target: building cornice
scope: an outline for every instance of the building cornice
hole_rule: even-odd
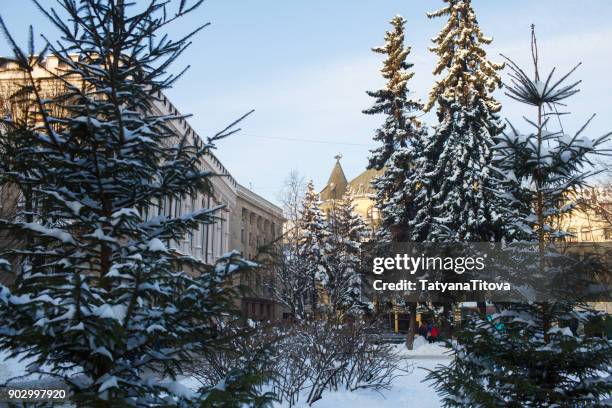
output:
[[[274,214],[279,219],[284,220],[283,214],[283,210],[278,206],[274,204],[250,190],[242,185],[238,184],[237,191],[238,197],[243,199],[248,202],[258,207],[262,210],[268,213]]]

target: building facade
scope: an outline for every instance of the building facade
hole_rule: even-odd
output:
[[[167,200],[145,217],[157,216],[158,212],[168,216],[177,217],[202,209],[218,207],[217,215],[219,219],[217,223],[199,226],[198,230],[190,232],[181,242],[170,242],[169,247],[181,253],[189,255],[211,265],[225,254],[235,249],[248,259],[256,258],[259,246],[270,242],[281,234],[284,219],[282,209],[238,183],[228,170],[215,155],[209,153],[200,158],[201,169],[210,171],[217,176],[211,178],[212,194],[201,194],[183,199]],[[232,279],[232,285],[242,285],[246,288],[235,302],[248,317],[259,319],[273,319],[280,315],[267,290],[267,271],[259,269],[251,269]],[[11,97],[25,81],[24,77],[7,62],[3,62],[0,68],[0,99],[4,113],[8,111],[14,113],[22,108],[11,105]],[[60,72],[63,67],[56,57],[50,56],[44,62],[44,67],[38,67],[34,70],[33,75],[43,94],[49,96],[61,91],[50,72]],[[185,118],[173,120],[170,126],[177,137],[169,143],[177,142],[185,136],[192,142],[200,137]],[[181,116],[180,112],[164,94],[159,92],[152,104],[153,113],[157,115],[168,115]],[[8,186],[0,186],[0,212],[4,213],[13,210],[16,204],[14,197],[18,192]],[[10,277],[0,276],[0,282],[10,282]]]
[[[259,196],[242,185],[238,184],[236,202],[230,217],[230,246],[239,251],[248,259],[253,259],[265,265],[267,255],[263,248],[276,241],[281,237],[284,219],[282,213],[282,209]],[[241,273],[237,278],[236,284],[247,289],[241,298],[241,310],[244,316],[258,320],[262,319],[273,320],[283,318],[283,308],[273,300],[273,294],[271,286],[274,282],[272,274],[269,270],[262,268],[256,274],[249,271]]]
[[[371,184],[374,178],[382,174],[382,171],[378,171],[373,169],[366,170],[353,179],[348,181],[340,162],[342,156],[338,155],[333,158],[336,160],[327,183],[321,191],[320,196],[322,203],[322,210],[327,213],[334,205],[335,201],[339,199],[348,192],[352,193],[355,210],[372,230],[376,229],[379,226],[380,218],[379,210],[375,207],[374,196],[375,192]]]

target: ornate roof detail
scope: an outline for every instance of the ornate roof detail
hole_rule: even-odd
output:
[[[363,172],[349,182],[348,182],[340,162],[342,155],[339,154],[334,157],[336,161],[326,186],[321,190],[320,195],[322,201],[340,199],[349,187],[354,195],[359,196],[374,194],[374,190],[371,184],[372,180],[383,173],[383,170],[368,169]]]
[[[348,183],[344,172],[340,163],[341,155],[335,156],[336,162],[333,168],[327,184],[320,194],[321,200],[330,200],[337,199],[341,198],[344,194],[346,190]]]

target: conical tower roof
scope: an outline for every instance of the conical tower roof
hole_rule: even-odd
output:
[[[321,192],[320,196],[323,201],[328,200],[337,199],[341,198],[344,194],[346,190],[348,183],[344,172],[340,163],[341,155],[335,156],[336,162],[333,168],[326,186],[324,188]]]

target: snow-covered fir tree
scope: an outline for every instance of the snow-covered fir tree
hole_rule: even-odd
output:
[[[327,216],[327,222],[329,234],[327,239],[328,251],[328,256],[325,269],[319,276],[326,299],[325,305],[330,313],[334,316],[340,313],[346,313],[359,306],[361,290],[361,246],[366,234],[366,224],[355,211],[352,191],[348,188],[343,197],[335,201]]]
[[[0,286],[0,347],[14,355],[31,358],[30,372],[55,376],[70,387],[79,406],[207,406],[206,398],[226,399],[228,406],[237,406],[256,397],[251,388],[253,378],[234,371],[223,388],[191,392],[174,381],[194,354],[223,347],[227,342],[220,325],[233,319],[231,291],[223,287],[222,280],[245,263],[235,255],[227,256],[212,267],[174,251],[170,246],[201,225],[216,222],[218,208],[205,208],[177,218],[164,215],[164,205],[201,193],[212,194],[211,173],[199,165],[216,139],[234,132],[232,125],[206,142],[176,136],[170,124],[180,117],[155,114],[151,106],[178,77],[166,71],[202,27],[175,41],[162,34],[167,26],[196,9],[203,1],[151,2],[143,4],[121,0],[60,0],[61,14],[36,3],[61,34],[61,41],[38,54],[20,50],[2,23],[2,29],[16,55],[11,60],[28,80],[20,91],[36,101],[38,119],[27,132],[11,133],[11,154],[2,146],[0,184],[8,182],[31,194],[32,207],[22,208],[13,220],[0,220],[0,227],[24,238],[25,244],[16,251],[6,248],[0,256],[21,258],[16,283],[10,288]],[[58,59],[63,71],[52,78],[65,86],[65,94],[49,99],[41,98],[40,85],[31,75],[34,66],[43,64],[47,49]],[[53,116],[55,104],[62,104],[68,110],[63,117]],[[13,124],[9,116],[3,123],[9,130]],[[197,276],[182,272],[187,265]]]
[[[502,84],[498,71],[504,66],[489,61],[483,46],[491,43],[491,39],[484,36],[480,29],[470,0],[446,0],[446,7],[428,15],[430,18],[447,16],[448,21],[439,34],[432,40],[435,45],[430,49],[440,58],[433,73],[444,77],[432,88],[426,110],[437,108],[438,124],[426,142],[417,165],[422,170],[419,182],[421,186],[415,200],[422,203],[410,227],[415,240],[438,241],[490,241],[499,238],[498,217],[493,207],[492,191],[495,187],[489,169],[493,139],[502,129],[497,113],[501,107],[491,93]]]
[[[375,99],[374,106],[362,112],[369,115],[385,114],[385,123],[377,130],[373,140],[382,144],[371,152],[368,168],[383,170],[383,174],[372,182],[376,192],[376,204],[381,212],[382,224],[378,234],[381,239],[405,240],[410,238],[406,228],[415,211],[416,169],[415,162],[426,133],[425,129],[415,116],[424,106],[410,97],[408,82],[414,75],[410,70],[414,64],[406,62],[411,48],[405,46],[405,18],[396,15],[391,21],[394,30],[386,32],[384,45],[373,49],[374,53],[386,55],[381,71],[383,78],[387,81],[383,89],[366,92]]]
[[[579,327],[593,328],[604,315],[574,300],[575,293],[559,290],[550,298],[537,297],[534,302],[497,304],[498,312],[488,321],[475,316],[468,320],[453,346],[456,353],[452,363],[431,373],[428,378],[433,380],[447,407],[499,406],[512,407],[586,407],[605,406],[612,393],[612,345],[602,332],[586,334]],[[601,145],[609,139],[609,134],[592,140],[584,135],[586,124],[573,135],[565,134],[563,128],[553,131],[558,115],[557,110],[563,101],[578,91],[578,82],[566,82],[573,70],[559,79],[553,79],[553,71],[544,80],[539,77],[535,35],[533,41],[535,73],[533,79],[509,59],[511,77],[507,95],[520,102],[537,108],[536,118],[527,121],[533,130],[524,135],[512,126],[497,139],[495,162],[504,192],[499,198],[504,212],[503,217],[513,241],[521,241],[521,249],[529,244],[539,260],[530,271],[523,268],[521,273],[529,279],[544,279],[540,287],[554,288],[553,279],[571,279],[581,262],[553,250],[550,245],[563,239],[569,233],[556,227],[556,219],[572,211],[576,203],[573,198],[577,189],[583,187],[592,173],[590,158],[600,153]],[[568,276],[553,265],[571,265]],[[531,286],[532,296],[539,291],[537,286]]]
[[[311,313],[316,314],[320,306],[319,291],[319,283],[327,272],[327,267],[329,250],[327,241],[329,234],[324,215],[321,209],[321,201],[319,196],[314,187],[314,183],[310,180],[305,191],[299,226],[300,235],[298,246],[298,262],[302,262],[307,269],[307,273],[310,283],[305,289],[310,297],[310,303]]]
[[[410,70],[414,64],[406,62],[411,48],[405,46],[405,18],[396,15],[391,21],[393,30],[386,33],[384,46],[373,48],[373,51],[386,56],[381,71],[383,78],[387,81],[384,88],[367,94],[377,99],[370,109],[364,110],[364,114],[385,114],[385,122],[376,132],[374,139],[382,145],[372,151],[369,160],[369,168],[383,170],[383,174],[375,179],[372,184],[376,192],[376,204],[381,214],[381,225],[376,233],[379,246],[389,242],[414,241],[414,233],[410,229],[410,222],[416,215],[419,208],[425,204],[416,199],[420,190],[418,160],[422,153],[423,144],[427,136],[427,130],[415,116],[424,107],[421,103],[411,98],[407,82],[415,75]],[[412,348],[416,325],[416,303],[409,304],[411,320],[409,326],[407,341],[408,348]]]

